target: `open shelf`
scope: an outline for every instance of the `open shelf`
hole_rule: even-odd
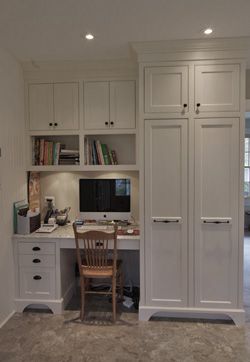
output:
[[[91,134],[85,135],[84,140],[84,168],[88,168],[90,171],[97,168],[101,170],[107,170],[109,167],[111,170],[115,169],[119,169],[119,165],[122,169],[132,167],[133,171],[136,167],[136,134],[99,134]],[[114,151],[117,159],[117,164],[112,164],[109,156],[108,159],[108,164],[100,164],[100,162],[96,163],[93,161],[97,159],[96,154],[95,158],[89,155],[94,152],[94,141],[98,140],[100,144],[105,144],[110,151]]]

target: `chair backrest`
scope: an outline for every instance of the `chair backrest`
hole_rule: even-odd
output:
[[[115,271],[116,266],[117,254],[117,226],[116,224],[112,230],[103,231],[97,230],[78,230],[74,222],[73,227],[75,236],[77,259],[79,270],[83,264],[84,266],[92,269],[96,268],[101,270],[110,266],[110,260],[112,260],[112,266]],[[81,250],[84,250],[84,260],[81,259]],[[82,240],[82,242],[79,241]]]

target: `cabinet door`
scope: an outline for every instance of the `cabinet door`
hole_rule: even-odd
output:
[[[135,128],[135,81],[111,81],[110,84],[110,127],[115,128]]]
[[[79,128],[79,96],[78,83],[58,83],[54,85],[54,129],[70,130],[74,130]]]
[[[187,184],[187,119],[181,120],[145,120],[145,262],[146,284],[146,301],[148,305],[176,307],[187,305]]]
[[[239,111],[239,81],[240,83],[239,73],[240,69],[238,64],[234,64],[232,65],[199,65],[195,66],[195,108],[196,112],[209,112],[213,111],[217,112],[222,111]],[[196,106],[200,104],[200,106]]]
[[[236,307],[237,303],[238,257],[238,234],[239,162],[239,119],[220,119],[196,120],[195,131],[195,147],[196,151],[195,160],[195,301],[197,307],[214,308],[229,308]]]
[[[161,67],[145,67],[145,113],[158,112],[166,112],[183,113],[184,110],[188,111],[188,66],[165,66]]]
[[[102,129],[109,128],[109,82],[84,82],[84,103],[85,125],[85,129]]]
[[[28,88],[29,113],[29,126],[30,130],[47,130],[51,129],[54,121],[53,106],[53,84],[30,84]]]

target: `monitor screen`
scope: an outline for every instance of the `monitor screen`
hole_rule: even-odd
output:
[[[102,218],[106,218],[110,219],[115,218],[119,219],[129,216],[131,200],[130,199],[130,179],[80,179],[79,184],[80,214],[84,213],[84,217]]]

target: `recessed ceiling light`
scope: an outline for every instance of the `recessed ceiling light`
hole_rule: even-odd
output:
[[[209,35],[214,31],[210,28],[208,28],[204,30],[204,34]]]
[[[85,37],[87,40],[91,40],[95,38],[94,37],[91,33],[89,33],[85,35]]]

